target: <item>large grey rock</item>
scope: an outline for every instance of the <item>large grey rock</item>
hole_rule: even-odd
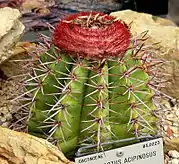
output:
[[[5,7],[0,9],[0,63],[1,63],[7,59],[12,55],[13,55],[12,49],[17,42],[18,42],[21,37],[23,33],[25,28],[23,24],[19,21],[19,19],[21,16],[20,12],[16,9],[12,9],[12,8]]]

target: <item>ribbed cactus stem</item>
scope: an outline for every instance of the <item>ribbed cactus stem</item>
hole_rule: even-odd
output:
[[[72,150],[78,146],[78,137],[80,129],[80,126],[81,112],[83,100],[84,92],[85,86],[84,88],[85,83],[87,80],[88,72],[88,68],[87,70],[88,65],[86,61],[85,60],[81,61],[79,60],[73,67],[71,71],[63,88],[62,93],[58,101],[56,102],[62,107],[60,108],[62,109],[58,110],[58,114],[56,115],[55,120],[59,123],[56,129],[54,129],[54,137],[59,139],[58,145],[65,153]]]
[[[112,122],[111,127],[115,136],[118,136],[118,139],[127,138],[130,136],[137,136],[151,134],[156,132],[156,127],[155,122],[156,118],[153,113],[156,108],[152,102],[152,97],[153,99],[154,94],[148,86],[149,79],[149,75],[143,69],[143,67],[147,66],[145,62],[138,56],[134,56],[134,51],[129,50],[126,54],[125,57],[118,61],[109,61],[109,65],[114,66],[110,71],[109,79],[115,83],[113,83],[114,87],[110,93],[110,99],[111,109],[117,112],[118,114],[111,113],[110,117]]]
[[[110,111],[108,99],[108,67],[106,61],[103,62],[101,62],[93,64],[89,73],[89,77],[86,86],[86,91],[84,99],[84,103],[81,118],[81,133],[80,135],[83,140],[82,141],[83,144],[91,144],[89,143],[97,144],[97,149],[99,150],[102,142],[109,141],[111,140],[111,136],[109,120],[109,115]]]
[[[29,123],[29,130],[30,132],[32,128],[34,133],[35,132],[43,134],[43,132],[39,126],[43,126],[43,121],[51,115],[52,115],[52,112],[48,112],[54,104],[55,103],[54,99],[57,95],[58,98],[59,90],[60,90],[58,86],[59,84],[60,79],[64,77],[68,72],[67,68],[70,69],[71,65],[67,63],[71,61],[71,57],[68,56],[64,54],[63,55],[59,54],[57,49],[55,47],[51,47],[48,51],[43,53],[40,57],[39,61],[35,65],[33,69],[33,74],[27,79],[26,84],[26,89],[30,90],[33,89],[35,90],[32,93],[32,102],[31,111],[32,115],[30,120]]]

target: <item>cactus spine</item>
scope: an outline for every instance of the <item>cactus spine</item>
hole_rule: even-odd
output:
[[[148,63],[148,57],[142,48],[143,43],[134,46],[129,30],[125,24],[114,18],[102,13],[88,12],[84,12],[70,16],[60,22],[55,29],[49,49],[40,55],[40,59],[35,63],[31,75],[27,78],[26,85],[27,93],[31,93],[32,98],[31,113],[28,123],[29,133],[49,139],[55,139],[59,148],[66,154],[73,152],[82,145],[96,144],[96,150],[103,150],[102,143],[114,140],[150,134],[152,135],[157,133],[155,111],[156,107],[152,100],[154,96],[154,92],[150,88],[150,84],[151,78],[150,69],[152,65],[150,60]],[[105,148],[110,149],[111,147]]]

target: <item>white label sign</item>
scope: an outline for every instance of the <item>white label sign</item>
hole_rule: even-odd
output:
[[[163,142],[162,138],[157,138],[159,139],[156,139],[140,143],[135,144],[128,146],[103,152],[90,155],[81,157],[75,159],[75,163],[78,164],[152,164],[164,164]]]

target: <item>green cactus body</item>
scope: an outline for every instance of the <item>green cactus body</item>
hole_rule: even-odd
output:
[[[106,62],[102,63],[99,63],[95,65],[93,65],[91,71],[90,69],[88,80],[86,85],[86,89],[82,111],[81,120],[81,132],[80,137],[83,145],[90,144],[88,143],[96,144],[98,145],[98,149],[100,148],[100,144],[106,141],[110,141],[111,140],[111,136],[109,120],[109,114],[110,112],[108,98],[109,94],[108,93],[108,67]]]
[[[95,13],[93,18],[89,13],[82,13],[79,18],[70,24],[68,19],[66,22],[62,22],[55,33],[55,44],[51,44],[51,48],[47,52],[42,54],[31,75],[27,80],[27,90],[32,92],[33,102],[31,106],[31,115],[28,122],[29,133],[40,136],[44,138],[57,140],[57,146],[67,155],[73,155],[79,147],[86,145],[96,144],[96,151],[110,149],[114,147],[110,145],[106,147],[102,146],[104,143],[116,140],[133,137],[138,137],[142,135],[151,135],[156,134],[157,130],[156,121],[154,114],[156,107],[152,100],[154,93],[149,87],[150,75],[148,74],[149,70],[145,61],[137,52],[136,48],[129,48],[128,42],[130,35],[128,37],[128,29],[118,21],[118,28],[113,27],[114,31],[105,33],[106,28],[102,28],[101,31],[95,32],[96,28],[104,18],[104,15],[101,17]],[[87,15],[87,24],[91,18],[94,22],[94,28],[82,28],[77,24],[72,24],[76,21],[78,24],[82,19],[86,19],[86,17],[80,17],[84,14],[88,14]],[[104,26],[114,22],[109,22],[113,17],[107,17]],[[101,56],[101,50],[108,42],[111,43],[104,48],[104,52]],[[69,17],[69,19],[73,19],[79,15]],[[120,30],[116,34],[112,35],[116,30]],[[70,42],[69,45],[65,44],[66,40]],[[99,39],[103,34],[105,38]],[[38,83],[42,85],[30,85]],[[122,47],[126,50],[121,52]],[[121,144],[113,146],[119,147]],[[122,33],[119,28],[123,29]],[[116,52],[112,52],[115,48]],[[65,51],[62,51],[64,46]]]
[[[128,70],[125,64],[127,63],[122,63],[119,61],[109,61],[109,64],[111,68],[109,71],[109,78],[111,83],[112,83],[110,91],[110,108],[116,112],[117,113],[110,113],[110,121],[112,122],[111,126],[111,130],[112,128],[114,134],[113,139],[120,139],[125,138],[131,136],[131,137],[134,136],[133,134],[128,132],[129,128],[127,127],[130,120],[131,111],[130,110],[130,104],[131,104],[135,101],[133,96],[129,95],[129,92],[127,91],[130,85],[130,80],[124,76],[125,72]],[[119,127],[120,124],[120,129]]]
[[[57,137],[59,141],[58,143],[59,147],[66,153],[72,150],[78,146],[78,139],[80,127],[81,111],[82,108],[85,85],[86,80],[87,82],[88,72],[86,61],[80,61],[80,63],[79,63],[73,67],[69,77],[71,78],[66,82],[64,93],[61,96],[59,100],[60,105],[62,105],[62,109],[57,111],[58,113],[56,116],[55,120],[57,120],[57,130],[56,128],[55,133],[54,135],[56,139]],[[62,124],[58,126],[58,123]]]
[[[55,93],[59,93],[59,88],[55,86],[59,86],[59,80],[57,79],[64,77],[68,72],[67,68],[71,68],[71,64],[66,64],[72,60],[69,56],[56,54],[58,50],[53,47],[51,47],[51,49],[47,52],[42,54],[37,67],[35,67],[33,73],[32,77],[31,77],[27,79],[27,88],[28,90],[36,88],[34,92],[33,90],[33,103],[31,107],[31,111],[32,115],[30,120],[29,121],[29,130],[30,132],[32,128],[34,130],[33,131],[38,133],[39,132],[42,136],[42,129],[38,127],[42,124],[42,123],[51,113],[49,114],[44,111],[48,111],[51,107],[50,108],[49,104],[54,105],[54,95]],[[45,64],[45,62],[52,62],[52,64]],[[50,53],[53,57],[54,55],[54,59],[48,55]],[[59,73],[60,70],[63,73]],[[33,84],[35,85],[30,85]]]
[[[114,134],[115,134],[114,138],[121,139],[137,136],[140,136],[140,133],[147,134],[151,134],[152,132],[156,133],[156,126],[155,124],[156,118],[153,114],[153,112],[156,108],[152,102],[152,99],[154,94],[149,88],[147,84],[149,81],[149,76],[141,67],[143,63],[138,59],[132,56],[133,52],[129,50],[123,59],[117,62],[115,61],[108,61],[111,68],[109,75],[110,82],[114,82],[111,88],[110,100],[110,104],[111,104],[110,108],[118,114],[111,113],[110,117],[113,124],[111,124],[111,128]]]

